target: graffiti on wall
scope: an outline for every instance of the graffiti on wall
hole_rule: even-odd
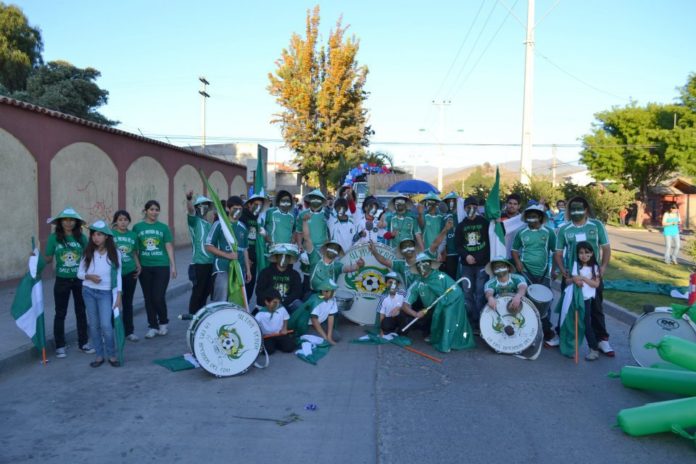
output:
[[[86,216],[85,219],[91,222],[98,219],[102,219],[108,222],[112,219],[113,215],[117,208],[117,202],[116,193],[107,189],[98,189],[94,181],[90,180],[84,184],[78,184],[76,187],[76,196],[74,206],[80,212]]]

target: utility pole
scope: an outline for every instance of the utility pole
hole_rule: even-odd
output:
[[[534,50],[534,0],[528,0],[528,9],[526,33],[525,48],[524,98],[523,103],[522,137],[521,150],[520,175],[520,182],[523,184],[529,184],[532,176],[532,132],[533,98]]]
[[[552,163],[551,167],[552,173],[552,185],[554,188],[557,186],[556,179],[557,157],[557,147],[554,143],[554,145],[552,145]]]
[[[209,83],[205,77],[202,76],[198,78],[201,83],[201,89],[198,93],[201,95],[202,99],[202,145],[204,149],[206,145],[206,101],[210,96],[207,92],[207,87]]]
[[[437,188],[441,193],[443,190],[443,175],[444,153],[444,145],[443,147],[445,128],[445,107],[451,105],[451,100],[444,100],[440,102],[432,101],[432,104],[438,107],[439,111],[439,150],[440,153],[438,165],[438,183]]]

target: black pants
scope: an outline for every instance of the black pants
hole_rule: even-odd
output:
[[[155,329],[159,329],[159,325],[168,323],[166,299],[166,292],[170,276],[170,270],[169,266],[143,266],[141,272],[139,279],[143,292],[149,328]]]
[[[407,335],[411,330],[416,329],[421,330],[424,338],[429,336],[431,331],[432,318],[434,310],[433,308],[426,313],[425,317],[418,319],[418,321],[413,324],[405,334],[400,332],[399,331],[399,335]],[[419,298],[412,306],[411,304],[411,309],[416,312],[417,312],[425,308]],[[410,323],[413,318],[406,315],[406,323]]]
[[[401,329],[405,326],[410,322],[410,317],[405,314],[404,312],[400,312],[397,316],[391,317],[386,317],[380,322],[380,327],[384,334],[395,332],[395,333],[400,334]]]
[[[609,336],[606,327],[605,316],[603,310],[603,281],[601,281],[599,286],[596,290],[596,295],[593,300],[592,309],[592,321],[591,327],[598,342],[602,340],[608,340]]]
[[[189,314],[195,314],[200,309],[206,305],[207,300],[211,293],[213,284],[213,278],[212,274],[213,264],[193,264],[194,276],[192,291],[188,310]]]
[[[251,254],[256,252],[254,250],[249,249],[250,262],[251,280],[245,284],[245,288],[247,297],[247,301],[251,301],[252,296],[255,288],[256,280],[256,261],[254,260],[255,256]]]
[[[277,350],[287,353],[295,351],[296,347],[296,343],[294,339],[291,335],[279,335],[281,336],[272,337],[264,340],[264,345],[269,355],[274,353]]]
[[[593,350],[598,350],[598,340],[595,334],[594,326],[593,322],[594,310],[594,306],[596,306],[594,297],[584,301],[585,305],[585,315],[584,319],[585,325],[585,337],[589,347]]]
[[[134,294],[137,284],[136,271],[122,276],[122,300],[123,320],[125,333],[126,337],[134,332],[133,317],[133,300]]]
[[[65,335],[65,323],[70,295],[72,292],[77,325],[79,348],[88,343],[88,327],[85,306],[82,294],[82,281],[77,278],[70,278],[56,277],[54,287],[54,301],[55,305],[54,328],[54,337],[56,348],[61,348],[66,346]]]
[[[454,280],[457,280],[457,275],[459,263],[459,255],[447,255],[445,263],[444,272]]]

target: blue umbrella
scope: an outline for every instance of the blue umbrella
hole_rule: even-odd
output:
[[[388,188],[387,192],[394,192],[414,194],[422,194],[431,193],[440,194],[440,191],[435,187],[426,181],[415,179],[406,179],[408,180],[399,181]]]

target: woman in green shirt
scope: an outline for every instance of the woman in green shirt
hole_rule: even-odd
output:
[[[47,264],[52,262],[55,256],[56,268],[56,275],[54,287],[55,314],[54,319],[54,336],[56,347],[56,358],[66,358],[66,350],[65,331],[64,327],[70,295],[72,293],[77,324],[78,336],[78,345],[81,351],[90,354],[96,352],[88,343],[88,328],[85,305],[82,294],[82,281],[77,278],[78,267],[88,239],[81,233],[81,228],[85,221],[81,217],[74,209],[67,207],[50,221],[55,227],[54,232],[49,236],[44,255]]]
[[[139,278],[143,293],[147,315],[149,329],[145,336],[151,339],[158,335],[165,336],[168,332],[167,326],[168,322],[166,299],[166,291],[170,278],[176,278],[176,267],[172,242],[172,235],[168,226],[158,221],[160,210],[160,204],[154,200],[149,200],[144,207],[144,220],[132,227],[138,238],[138,250],[141,267],[141,272]]]
[[[141,268],[140,262],[138,256],[138,239],[136,233],[127,228],[131,222],[131,215],[125,210],[120,210],[115,212],[113,219],[112,230],[114,243],[121,253],[122,266],[121,270],[122,280],[122,301],[123,319],[126,338],[132,342],[136,342],[140,339],[134,334],[133,316],[133,298]]]

